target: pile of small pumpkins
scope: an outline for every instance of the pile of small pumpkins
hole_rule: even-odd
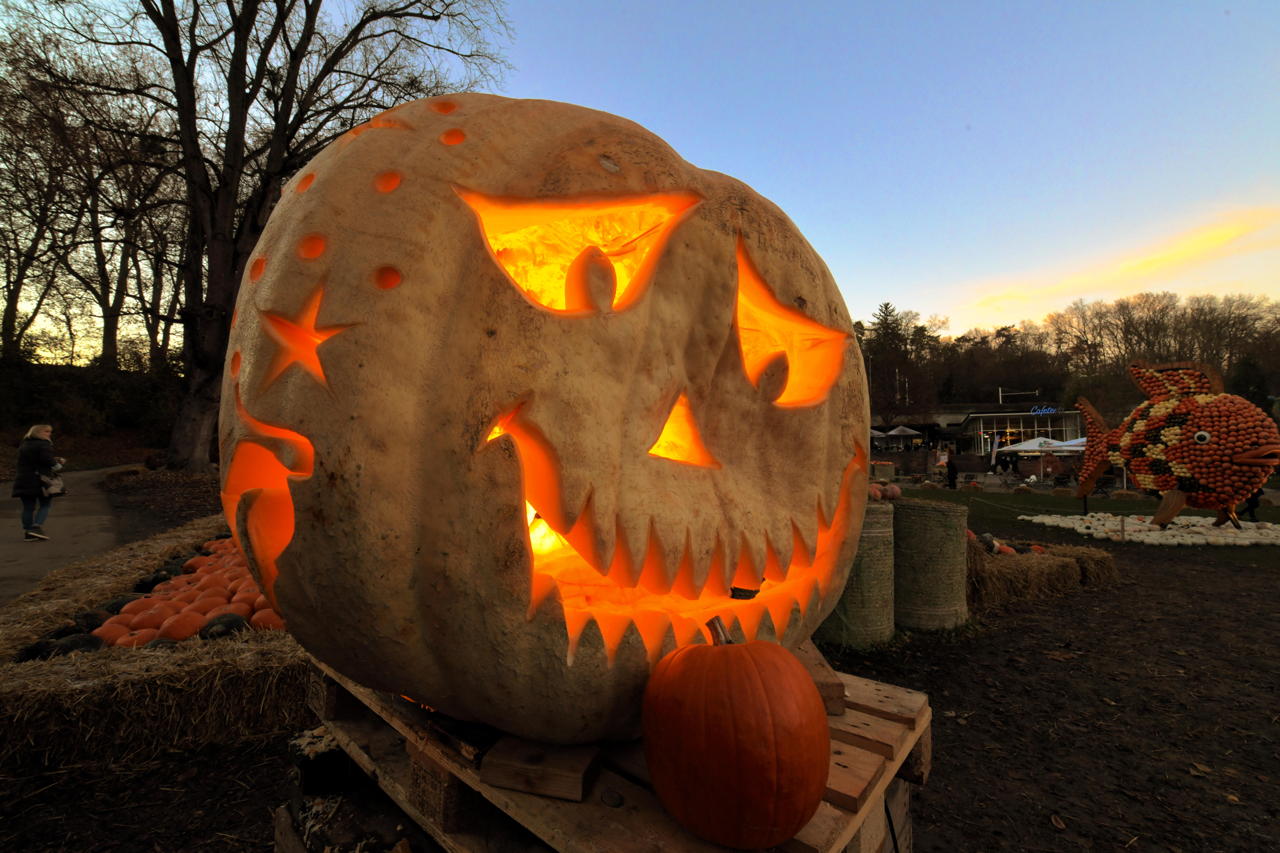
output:
[[[205,552],[182,563],[182,572],[156,584],[149,593],[123,605],[117,615],[111,617],[91,633],[107,645],[122,647],[141,647],[161,638],[179,642],[197,635],[209,627],[224,625],[232,631],[243,626],[238,619],[259,630],[281,630],[285,625],[250,573],[245,557],[231,538],[207,540],[200,548]]]
[[[261,630],[282,630],[285,625],[250,573],[244,555],[230,537],[219,537],[200,544],[197,556],[177,558],[136,583],[134,594],[121,596],[76,615],[17,653],[16,661],[43,659],[80,651],[89,651],[111,646],[129,648],[169,646],[194,637],[212,639],[250,628]]]
[[[901,488],[897,485],[887,481],[869,482],[868,489],[868,496],[870,500],[875,501],[887,500],[890,501],[896,500],[902,496]]]
[[[988,553],[995,555],[1009,555],[1021,553],[1045,553],[1046,549],[1042,545],[1017,543],[1009,544],[1002,542],[989,533],[979,535],[970,529],[966,529],[966,536],[971,541],[975,541]]]

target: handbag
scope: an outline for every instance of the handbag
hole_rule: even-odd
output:
[[[61,476],[57,474],[50,476],[42,475],[39,475],[42,482],[42,494],[46,497],[66,496],[66,490],[65,485]]]

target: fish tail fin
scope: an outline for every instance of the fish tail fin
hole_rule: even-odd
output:
[[[1110,465],[1107,446],[1108,429],[1103,418],[1093,405],[1086,398],[1078,397],[1075,407],[1083,414],[1086,438],[1086,443],[1078,479],[1076,498],[1084,498],[1091,492],[1098,478]]]

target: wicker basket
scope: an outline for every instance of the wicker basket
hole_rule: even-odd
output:
[[[815,634],[817,641],[848,647],[859,648],[885,642],[894,634],[894,504],[887,502],[868,502],[855,559],[846,585],[839,602]]]
[[[899,500],[894,507],[894,611],[896,624],[902,628],[931,630],[955,627],[968,621],[966,553],[967,508],[958,504],[918,500]]]

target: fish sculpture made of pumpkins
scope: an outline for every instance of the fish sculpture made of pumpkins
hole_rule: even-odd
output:
[[[533,739],[567,743],[635,735],[649,668],[670,649],[707,640],[705,623],[718,614],[738,637],[800,644],[833,608],[847,577],[866,500],[868,401],[861,357],[835,281],[818,256],[781,211],[733,178],[692,167],[643,127],[611,115],[563,103],[463,94],[405,103],[342,135],[289,181],[244,271],[228,352],[220,424],[223,508],[263,587],[304,648],[358,682]]]
[[[1151,521],[1163,528],[1186,506],[1218,510],[1217,526],[1229,522],[1240,529],[1235,508],[1266,481],[1280,460],[1280,430],[1267,414],[1245,398],[1225,393],[1220,375],[1208,366],[1186,362],[1158,365],[1136,362],[1128,368],[1131,377],[1146,397],[1117,427],[1109,430],[1100,414],[1083,396],[1075,406],[1084,414],[1087,439],[1076,497],[1084,498],[1092,491],[1099,476],[1111,465],[1124,467],[1140,488],[1161,493],[1161,503]]]

